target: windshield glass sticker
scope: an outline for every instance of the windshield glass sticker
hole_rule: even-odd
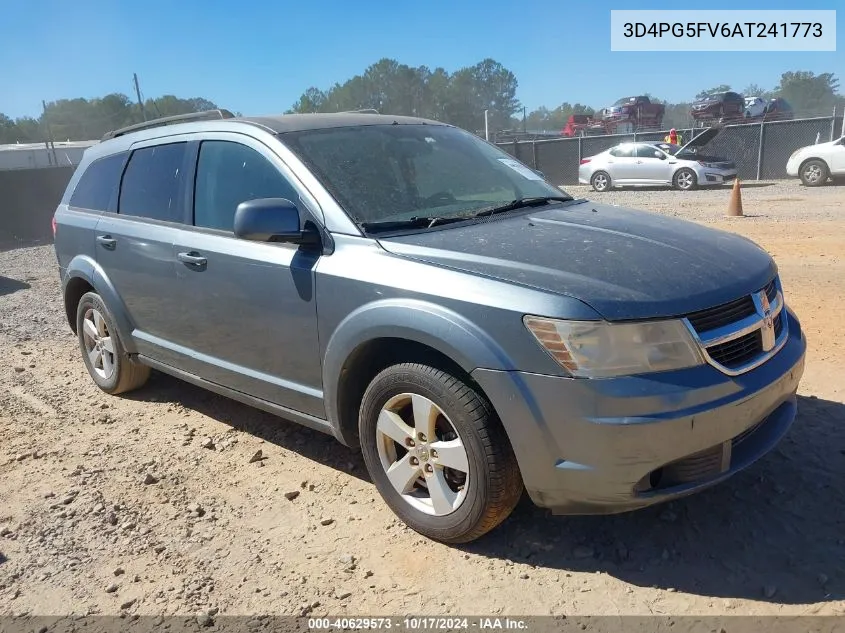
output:
[[[543,177],[533,171],[515,160],[504,158],[500,158],[499,161],[512,169],[527,179],[532,180],[542,181]]]

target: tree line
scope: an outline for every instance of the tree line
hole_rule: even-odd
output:
[[[181,98],[171,95],[148,99],[143,102],[143,108],[124,94],[112,93],[100,98],[87,99],[83,98],[65,99],[47,103],[46,108],[39,117],[21,117],[14,120],[0,112],[0,143],[17,143],[42,142],[51,138],[55,141],[92,140],[101,138],[106,132],[154,118],[205,111],[219,108],[216,104],[204,98]]]
[[[604,104],[563,103],[553,108],[541,107],[527,113],[517,98],[518,82],[516,76],[499,62],[489,58],[451,73],[443,68],[413,67],[385,58],[368,67],[363,73],[325,89],[310,86],[286,112],[293,113],[332,112],[371,109],[387,114],[420,116],[450,123],[475,132],[484,131],[484,110],[488,110],[490,132],[524,128],[529,131],[559,131],[572,114],[594,115]],[[0,143],[41,142],[52,136],[55,141],[98,139],[108,131],[152,118],[216,109],[217,105],[206,98],[181,98],[171,95],[145,100],[143,109],[125,94],[113,93],[100,98],[63,99],[46,104],[46,109],[38,118],[24,117],[13,120],[0,112]],[[839,95],[839,81],[833,73],[816,74],[809,71],[790,71],[783,73],[777,86],[769,89],[753,84],[740,91],[747,96],[782,97],[792,105],[797,117],[830,115],[836,106],[841,113],[845,107],[845,96]],[[686,127],[690,122],[688,111],[692,102],[670,103],[644,91],[651,99],[666,104],[664,127]],[[695,100],[713,92],[731,90],[731,85],[720,85],[698,92]]]

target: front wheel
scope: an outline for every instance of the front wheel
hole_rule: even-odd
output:
[[[676,173],[673,179],[673,184],[676,189],[684,191],[687,191],[695,189],[697,185],[697,176],[694,171],[688,168],[682,168]]]
[[[812,159],[802,165],[800,171],[800,178],[803,184],[808,187],[813,187],[822,185],[828,180],[829,172],[827,165],[823,161],[816,159]]]
[[[427,537],[446,543],[466,543],[477,539],[497,526],[509,516],[521,497],[523,485],[515,456],[502,426],[488,401],[466,382],[444,371],[425,365],[408,363],[389,367],[376,376],[365,392],[360,409],[359,428],[364,458],[369,474],[390,509],[411,528]]]
[[[603,192],[608,190],[611,185],[610,175],[603,171],[597,171],[591,178],[591,184],[594,190],[598,192]]]

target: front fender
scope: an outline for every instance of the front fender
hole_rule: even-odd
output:
[[[138,353],[131,335],[135,328],[129,316],[125,305],[103,269],[94,259],[86,255],[78,255],[70,261],[62,280],[63,294],[71,280],[78,278],[87,282],[101,297],[111,313],[121,341],[128,354]]]
[[[360,345],[379,338],[398,338],[422,344],[434,349],[450,358],[468,373],[478,368],[509,370],[515,368],[507,353],[492,337],[464,317],[439,305],[417,300],[391,299],[371,303],[361,307],[351,313],[337,326],[326,347],[323,366],[323,380],[328,419],[336,426],[340,418],[338,391],[341,375],[347,360]]]

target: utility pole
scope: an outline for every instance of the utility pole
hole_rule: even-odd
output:
[[[522,109],[523,111],[523,133],[527,133],[526,126],[526,108],[524,105]]]
[[[489,141],[489,131],[488,114],[488,110],[484,110],[485,135],[485,140]]]
[[[144,121],[147,121],[147,119],[144,107],[141,96],[139,85],[139,81],[136,73],[133,73],[134,85],[137,98],[138,104],[140,108]]]
[[[46,101],[42,100],[43,113],[43,117],[45,125],[46,125],[49,142],[48,149],[51,150],[52,156],[52,160],[54,165],[58,166],[58,162],[55,147],[53,135],[49,121],[47,110]],[[50,155],[48,152],[48,157]]]

